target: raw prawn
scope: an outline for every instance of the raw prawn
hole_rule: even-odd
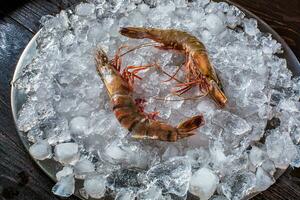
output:
[[[155,41],[163,45],[157,48],[163,49],[167,49],[176,50],[186,55],[186,59],[187,77],[187,83],[181,85],[183,89],[179,90],[180,94],[181,94],[192,88],[192,86],[199,85],[201,90],[203,90],[210,95],[215,102],[221,107],[225,106],[227,102],[227,98],[222,90],[222,86],[212,65],[210,61],[204,44],[200,41],[194,36],[186,32],[174,29],[159,29],[153,28],[131,27],[125,27],[120,29],[121,34],[130,38],[140,39],[147,38]]]
[[[104,51],[102,50],[98,50],[96,56],[97,70],[102,80],[105,85],[111,101],[113,108],[114,113],[119,122],[122,126],[130,131],[133,138],[140,139],[149,139],[165,141],[174,142],[180,139],[194,135],[192,131],[198,128],[204,124],[204,119],[202,115],[195,116],[181,123],[176,127],[174,127],[166,123],[152,119],[151,119],[144,113],[139,109],[132,95],[132,89],[128,82],[120,73],[118,67],[113,65],[113,62],[109,61]]]

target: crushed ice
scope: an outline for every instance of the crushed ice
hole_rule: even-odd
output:
[[[249,19],[237,8],[226,3],[217,3],[206,0],[185,1],[181,0],[166,1],[158,0],[115,0],[111,1],[91,0],[89,2],[80,4],[73,10],[63,11],[56,16],[45,16],[42,20],[43,27],[37,40],[37,54],[33,61],[23,69],[23,74],[16,83],[18,89],[27,96],[26,101],[19,112],[17,123],[19,130],[27,132],[29,141],[34,142],[29,151],[34,158],[41,160],[53,158],[64,166],[56,175],[58,182],[53,188],[54,194],[66,197],[74,193],[75,179],[84,179],[83,188],[79,189],[83,197],[101,198],[105,195],[108,188],[117,200],[130,199],[185,199],[187,191],[203,199],[240,199],[252,193],[265,190],[274,183],[274,175],[277,168],[285,169],[290,165],[300,167],[300,125],[299,79],[292,79],[285,60],[276,55],[282,52],[280,44],[271,38],[270,34],[259,32],[256,19]],[[202,40],[205,44],[223,85],[229,100],[228,107],[220,111],[210,99],[182,100],[169,94],[175,82],[162,83],[167,77],[154,67],[140,73],[143,80],[135,83],[135,96],[147,100],[145,110],[149,112],[158,111],[160,118],[172,124],[176,124],[183,119],[201,112],[205,114],[206,125],[198,130],[197,135],[171,144],[157,141],[135,141],[126,136],[128,132],[121,128],[111,110],[109,99],[104,87],[95,70],[94,55],[96,49],[100,46],[112,57],[119,46],[126,44],[133,46],[146,41],[129,40],[118,33],[119,27],[134,26],[174,28],[188,31]],[[152,48],[142,48],[126,56],[123,61],[124,66],[149,64],[157,61],[165,71],[172,73],[182,64],[183,58],[173,53]],[[180,70],[179,75],[184,76]]]

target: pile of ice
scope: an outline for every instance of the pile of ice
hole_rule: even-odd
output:
[[[73,10],[63,11],[56,16],[47,16],[42,18],[43,28],[37,40],[38,46],[36,56],[30,64],[26,66],[16,84],[19,90],[26,94],[27,98],[18,115],[17,123],[19,130],[27,133],[28,139],[33,143],[29,151],[34,158],[41,160],[52,158],[62,164],[62,169],[56,174],[58,182],[52,189],[56,195],[68,197],[75,191],[75,179],[84,179],[83,188],[77,188],[84,197],[100,198],[106,195],[113,195],[117,200],[138,199],[186,199],[188,191],[202,200],[209,199],[241,199],[252,193],[265,190],[275,182],[274,177],[277,169],[285,169],[290,165],[300,167],[300,126],[299,79],[293,79],[285,61],[276,55],[282,53],[280,44],[273,40],[270,34],[260,32],[255,19],[249,19],[237,8],[226,3],[217,3],[206,0],[191,1],[179,0],[168,1],[158,0],[119,0],[109,1],[96,0],[80,4]],[[120,45],[134,46],[147,41],[129,39],[118,34],[119,27],[134,26],[173,28],[189,31],[205,43],[229,99],[228,108],[221,110],[208,98],[185,100],[170,94],[170,90],[175,86],[176,81],[162,82],[169,78],[156,68],[151,68],[139,74],[144,80],[135,82],[135,96],[147,100],[145,110],[148,112],[159,111],[159,119],[174,124],[195,114],[204,113],[207,124],[196,132],[195,136],[173,143],[136,140],[131,139],[127,131],[120,127],[112,111],[107,92],[96,72],[94,55],[97,48],[103,48],[111,59]],[[163,51],[152,47],[140,49],[125,56],[122,65],[141,65],[158,62],[163,70],[172,74],[185,61],[183,57],[170,51]],[[178,77],[182,77],[184,73],[180,71]]]

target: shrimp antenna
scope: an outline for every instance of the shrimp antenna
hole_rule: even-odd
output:
[[[121,57],[129,53],[138,49],[147,47],[152,46],[154,46],[158,44],[159,43],[153,42],[147,42],[149,43],[144,43],[134,47],[125,52],[118,57]],[[128,48],[128,46],[124,46],[123,48]]]
[[[161,69],[162,72],[166,75],[170,77],[170,78],[162,82],[168,82],[172,80],[174,80],[180,83],[184,83],[183,82],[176,78],[176,76],[180,70],[183,66],[182,64],[181,66],[179,66],[175,73],[172,75],[168,74],[168,73]]]
[[[157,64],[156,65],[157,69],[159,69],[159,71],[160,71],[164,74],[169,77],[169,79],[162,82],[167,82],[173,80],[177,81],[177,82],[182,84],[184,83],[175,77],[176,75],[182,67],[182,66],[177,69],[174,75],[171,75],[164,70]]]
[[[166,101],[175,102],[189,100],[195,100],[203,98],[207,96],[209,94],[207,93],[205,94],[196,96],[184,98],[176,100],[168,100],[164,99],[167,97],[162,98],[164,97],[151,97],[154,99],[160,101]]]
[[[146,43],[136,46],[121,54],[122,49],[129,48],[129,46],[127,45],[123,45],[119,47],[115,55],[114,59],[113,59],[110,61],[115,67],[119,72],[121,68],[121,66],[122,60],[121,60],[123,56],[124,56],[129,53],[138,49],[146,47],[153,46],[157,45],[157,43],[153,42],[148,42],[150,43]]]

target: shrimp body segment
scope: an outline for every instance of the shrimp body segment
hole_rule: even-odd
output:
[[[118,70],[109,62],[105,52],[99,50],[96,55],[97,70],[102,80],[105,85],[111,101],[113,107],[113,111],[120,124],[131,132],[132,137],[138,139],[149,139],[165,141],[174,142],[180,139],[194,135],[195,134],[191,132],[204,124],[204,119],[202,115],[195,116],[180,124],[176,128],[166,123],[151,119],[148,118],[147,115],[139,110],[132,96],[132,90],[127,81],[123,78]]]
[[[159,29],[153,28],[131,27],[125,27],[120,29],[120,33],[125,36],[130,38],[141,39],[148,38],[163,45],[159,48],[166,49],[170,49],[179,51],[182,53],[186,54],[187,59],[186,64],[189,68],[189,72],[193,74],[193,76],[197,77],[204,76],[209,84],[208,91],[210,95],[219,106],[223,107],[227,104],[227,99],[221,88],[223,88],[210,61],[204,44],[200,41],[194,36],[186,32],[174,29]]]

